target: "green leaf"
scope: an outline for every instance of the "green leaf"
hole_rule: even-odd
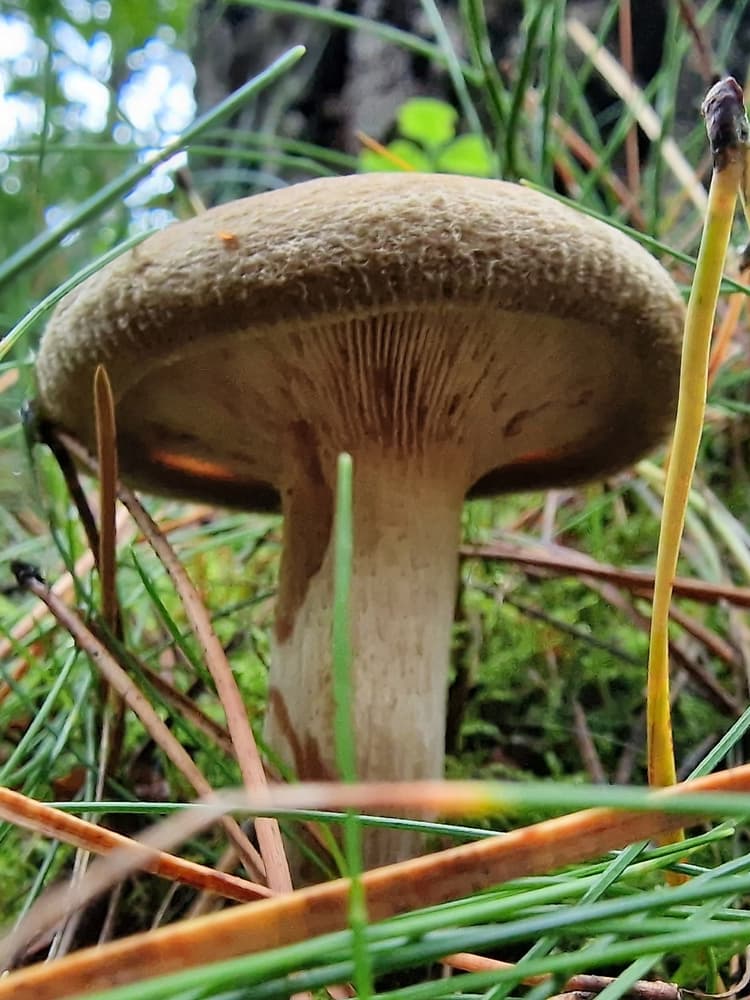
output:
[[[433,98],[415,98],[408,101],[400,108],[397,119],[398,128],[402,135],[417,142],[427,149],[433,149],[449,142],[455,137],[458,113],[449,103]]]
[[[441,172],[470,175],[481,177],[490,177],[495,175],[496,171],[493,157],[483,136],[475,134],[459,136],[448,146],[440,152],[436,164],[436,169]]]

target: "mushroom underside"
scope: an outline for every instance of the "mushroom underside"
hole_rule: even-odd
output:
[[[339,321],[267,330],[241,330],[200,342],[110,374],[117,393],[121,462],[126,473],[154,489],[172,489],[182,481],[185,492],[203,495],[208,487],[246,507],[256,506],[252,491],[260,484],[260,503],[280,500],[286,476],[287,443],[304,425],[319,454],[378,449],[417,460],[435,447],[455,447],[466,453],[466,491],[491,482],[493,492],[503,491],[502,475],[507,472],[510,490],[524,474],[532,486],[560,485],[561,480],[579,481],[620,467],[663,438],[666,430],[662,395],[673,395],[674,371],[670,357],[651,356],[635,324],[623,330],[595,324],[578,325],[572,334],[569,320],[545,315],[443,305]],[[644,381],[652,387],[647,398],[641,393]],[[663,377],[653,370],[664,363]]]
[[[663,402],[642,398],[642,381],[659,382],[634,330],[590,324],[571,333],[565,320],[539,315],[441,306],[415,310],[270,331],[240,331],[174,352],[145,371],[124,373],[117,382],[122,469],[148,487],[192,494],[192,480],[200,478],[200,494],[250,507],[279,501],[284,517],[284,541],[266,733],[270,745],[301,779],[336,778],[330,662],[333,497],[336,454],[348,450],[354,459],[353,712],[359,777],[379,780],[440,777],[443,769],[445,706],[461,506],[471,488],[512,488],[586,479],[620,467],[662,436]],[[412,835],[386,830],[369,834],[364,851],[369,866],[407,856],[420,846]],[[664,376],[664,392],[671,391],[672,369]]]

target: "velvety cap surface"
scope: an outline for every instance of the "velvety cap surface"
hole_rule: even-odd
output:
[[[380,174],[316,180],[224,205],[156,234],[86,281],[56,308],[42,341],[37,365],[41,412],[88,444],[94,444],[92,382],[96,364],[105,364],[116,395],[121,471],[135,483],[154,490],[263,508],[275,505],[283,475],[285,439],[290,427],[307,428],[324,450],[376,448],[425,455],[446,440],[468,451],[471,487],[476,493],[561,484],[602,476],[635,460],[669,433],[675,410],[683,308],[670,277],[647,252],[619,232],[540,194],[505,182],[442,175]]]

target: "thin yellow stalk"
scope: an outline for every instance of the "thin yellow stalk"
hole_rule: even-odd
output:
[[[709,92],[702,108],[712,149],[714,164],[703,234],[686,316],[679,397],[675,430],[667,473],[656,567],[648,669],[648,693],[647,716],[649,782],[656,786],[672,785],[676,779],[670,711],[668,633],[669,611],[687,505],[704,419],[710,344],[715,311],[738,193],[742,179],[748,126],[742,101],[742,91],[732,78],[717,83]]]

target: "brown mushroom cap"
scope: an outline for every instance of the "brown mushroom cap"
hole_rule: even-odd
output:
[[[96,364],[106,364],[117,402],[121,470],[127,479],[152,490],[264,510],[278,506],[284,434],[293,424],[311,428],[335,450],[356,449],[366,440],[388,450],[419,451],[448,440],[468,453],[468,488],[475,494],[560,485],[600,477],[628,464],[662,440],[671,427],[676,397],[683,306],[671,281],[646,251],[622,234],[541,194],[509,183],[443,175],[383,174],[316,180],[227,204],[156,234],[85,282],[56,309],[43,339],[37,365],[42,414],[93,445],[91,387]]]
[[[37,366],[43,414],[93,447],[92,381],[96,365],[105,363],[116,398],[120,465],[125,478],[153,490],[257,508],[283,507],[284,533],[266,723],[266,743],[304,779],[337,775],[330,659],[333,493],[337,451],[353,454],[352,705],[359,776],[371,780],[437,778],[443,773],[445,709],[461,508],[465,495],[571,483],[600,476],[626,465],[661,440],[672,423],[678,381],[682,304],[668,275],[642,248],[619,233],[540,194],[506,183],[458,177],[385,174],[318,180],[229,204],[157,234],[92,277],[57,307],[43,339]],[[419,835],[379,829],[365,836],[365,864],[384,863],[420,850]]]

